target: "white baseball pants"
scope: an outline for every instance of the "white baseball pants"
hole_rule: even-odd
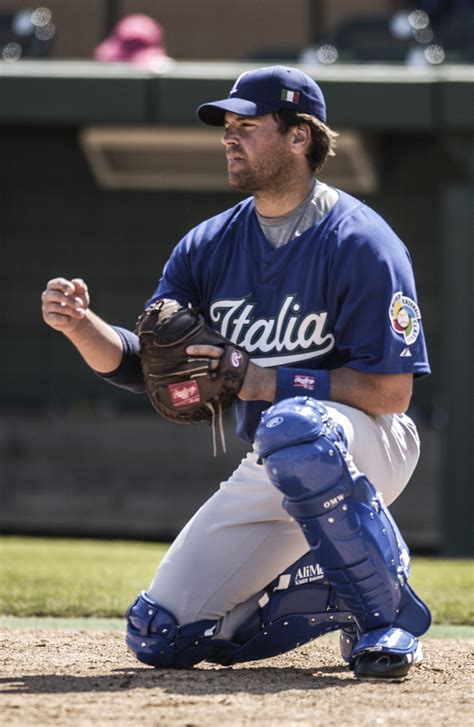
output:
[[[257,464],[257,455],[251,451],[228,480],[221,483],[219,490],[201,507],[183,529],[167,552],[147,592],[150,597],[171,612],[180,625],[204,619],[220,619],[215,635],[219,638],[230,638],[237,627],[256,609],[258,600],[266,585],[310,549],[300,529],[283,508],[281,494],[268,479],[263,465]],[[420,448],[419,438],[413,421],[405,415],[369,416],[359,410],[339,403],[325,402],[331,416],[344,428],[350,453],[358,469],[363,472],[382,495],[386,504],[390,505],[406,486],[417,464]]]

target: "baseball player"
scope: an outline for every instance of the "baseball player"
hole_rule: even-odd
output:
[[[229,664],[277,655],[336,628],[340,630],[341,655],[358,678],[400,680],[422,659],[419,638],[430,627],[430,612],[408,584],[410,553],[387,508],[405,488],[419,458],[419,440],[414,423],[407,415],[414,377],[430,373],[409,252],[382,218],[360,201],[319,181],[316,175],[334,151],[336,135],[326,124],[326,105],[320,86],[299,70],[276,65],[241,74],[225,99],[200,105],[197,116],[206,124],[222,127],[229,185],[252,195],[193,229],[177,244],[148,303],[169,299],[198,308],[210,326],[251,358],[237,399],[237,434],[249,442],[249,455],[192,518],[169,549],[147,591],[140,594],[128,611],[127,644],[140,660],[156,667],[189,667],[203,660]],[[109,382],[141,393],[144,389],[137,334],[106,323],[91,311],[86,283],[79,279],[55,278],[43,294],[43,319],[68,337],[93,369]],[[188,356],[209,359],[218,367],[221,347],[196,343],[187,349]]]

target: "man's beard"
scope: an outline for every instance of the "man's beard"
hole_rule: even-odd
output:
[[[265,190],[276,190],[287,187],[289,181],[293,175],[292,158],[284,152],[276,151],[271,158],[259,162],[251,167],[245,159],[246,165],[238,171],[234,171],[228,172],[228,182],[231,187],[241,191],[254,193]]]

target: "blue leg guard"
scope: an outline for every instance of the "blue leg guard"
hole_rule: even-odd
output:
[[[352,666],[361,654],[368,652],[400,653],[412,658],[418,648],[416,637],[428,629],[431,621],[428,609],[407,585],[409,573],[409,553],[400,533],[380,495],[366,477],[356,469],[348,454],[343,429],[330,418],[326,407],[312,398],[298,397],[279,402],[264,413],[256,434],[255,446],[273,483],[283,494],[283,507],[299,523],[316,558],[321,564],[329,581],[346,607],[354,616],[356,628],[351,639],[346,634],[346,642],[351,641],[349,654],[345,654]]]
[[[131,651],[136,654],[138,660],[151,666],[162,668],[188,668],[206,658],[211,638],[216,628],[217,621],[205,620],[182,626],[178,625],[173,615],[142,592],[128,610],[127,615],[127,623],[126,644]]]
[[[324,634],[344,627],[353,622],[353,616],[345,608],[328,582],[319,564],[315,563],[313,554],[309,552],[271,582],[260,597],[258,609],[237,630],[231,641],[213,638],[218,622],[209,620],[178,626],[172,614],[152,601],[146,594],[142,593],[128,610],[127,645],[140,661],[158,668],[188,668],[204,660],[225,665],[267,658],[286,652]]]
[[[259,600],[259,608],[234,634],[232,642],[238,646],[232,660],[224,663],[237,663],[271,657],[287,652],[307,642],[332,631],[338,630],[353,623],[353,617],[341,601],[325,576],[320,564],[316,563],[313,555],[310,551],[302,557],[270,583]]]

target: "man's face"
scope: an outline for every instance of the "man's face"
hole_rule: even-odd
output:
[[[290,150],[290,144],[288,135],[282,135],[278,130],[277,122],[271,114],[255,117],[239,116],[228,111],[225,116],[225,133],[222,141],[226,148],[228,179],[230,186],[243,191],[256,192],[264,190],[279,189],[287,184],[294,158]]]

